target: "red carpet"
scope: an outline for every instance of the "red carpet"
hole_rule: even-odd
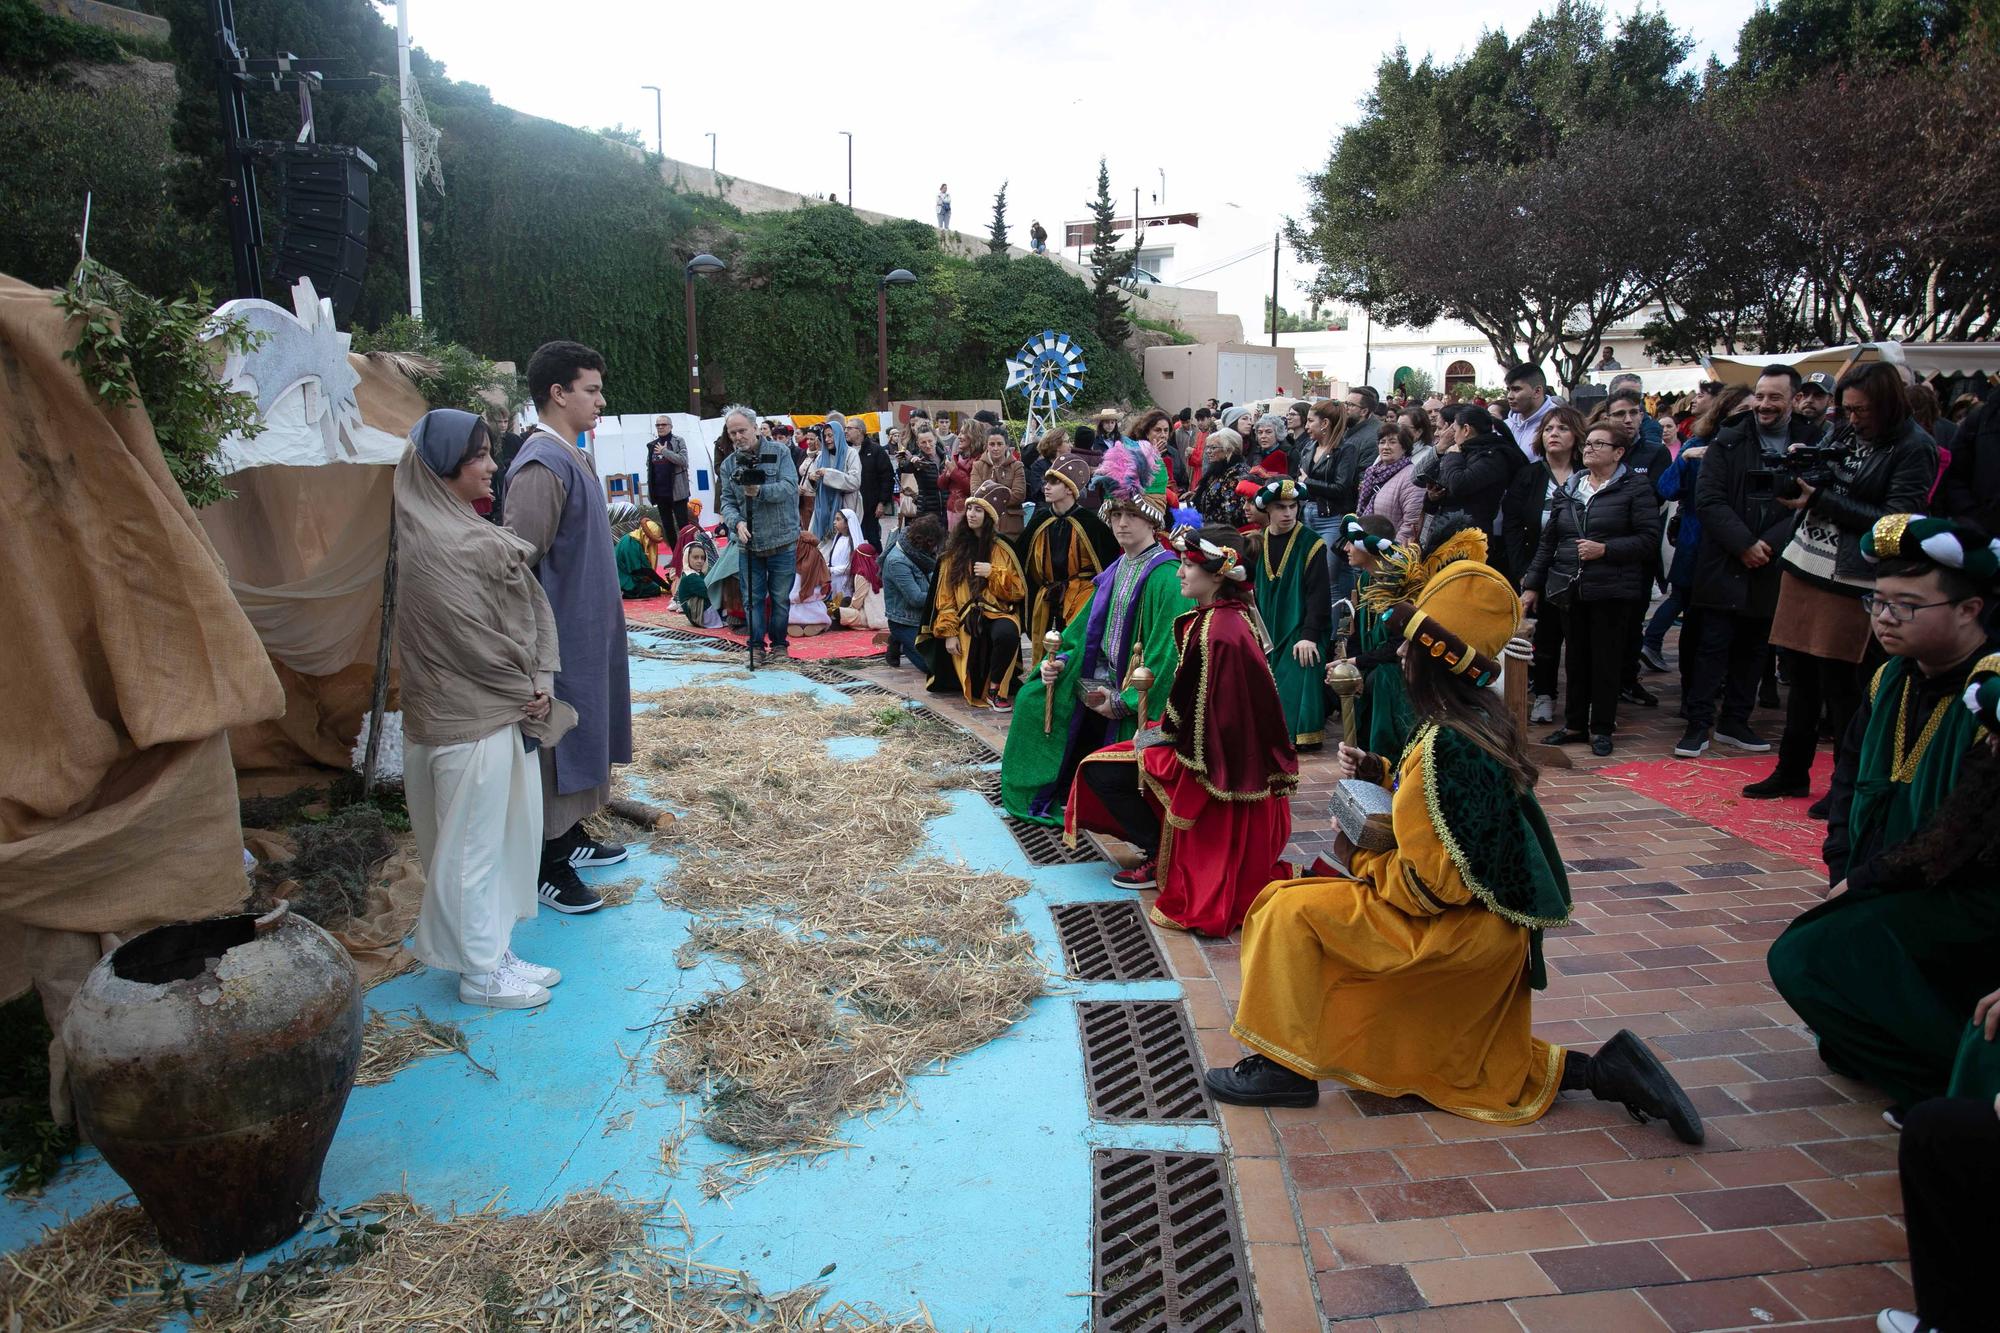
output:
[[[878,631],[831,629],[811,638],[793,637],[788,640],[788,651],[792,657],[802,660],[818,660],[879,656],[884,653],[886,640],[877,641]],[[746,636],[724,630],[693,629],[678,611],[669,611],[663,599],[656,602],[626,601],[624,606],[627,623],[702,634],[724,643],[740,647],[747,643]]]
[[[1805,814],[1810,802],[1827,791],[1834,761],[1831,752],[1823,748],[1814,760],[1811,798],[1760,801],[1742,797],[1741,787],[1771,774],[1774,761],[1770,755],[1733,758],[1706,757],[1700,760],[1667,759],[1632,763],[1594,770],[1594,774],[1621,783],[1642,796],[1812,869],[1824,867],[1819,854],[1826,826]]]

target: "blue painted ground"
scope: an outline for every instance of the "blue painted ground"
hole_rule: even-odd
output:
[[[1089,1153],[1097,1145],[1220,1151],[1212,1127],[1109,1126],[1089,1120],[1073,1006],[1076,998],[1174,998],[1175,983],[1065,984],[1049,905],[1118,896],[1103,866],[1030,867],[996,810],[974,792],[949,792],[952,812],[932,822],[924,855],[939,855],[978,871],[1020,874],[1034,886],[1017,906],[1056,984],[1007,1035],[912,1083],[912,1103],[843,1128],[853,1150],[771,1171],[726,1202],[701,1198],[701,1167],[736,1155],[696,1133],[687,1138],[678,1175],[663,1171],[659,1148],[701,1109],[668,1093],[651,1065],[660,1014],[734,978],[733,966],[710,959],[685,972],[673,962],[690,917],[662,906],[650,888],[672,871],[672,858],[637,850],[631,863],[585,875],[601,882],[641,875],[647,885],[631,905],[576,919],[545,911],[515,931],[516,952],[565,973],[551,1004],[535,1014],[496,1014],[457,1003],[455,978],[425,971],[381,985],[367,995],[371,1009],[412,1008],[466,1025],[476,1057],[499,1074],[490,1080],[453,1056],[419,1062],[382,1087],[356,1088],[322,1178],[327,1203],[341,1208],[398,1188],[435,1207],[475,1207],[503,1192],[505,1207],[531,1210],[579,1189],[599,1187],[684,1210],[706,1261],[749,1271],[768,1292],[813,1281],[831,1263],[831,1296],[897,1312],[925,1305],[940,1329],[1077,1330],[1089,1324]],[[0,1250],[29,1244],[42,1228],[125,1191],[101,1160],[90,1154],[37,1200],[0,1199]],[[633,658],[634,692],[696,686],[725,666]],[[718,682],[762,692],[806,691],[841,700],[839,692],[784,671]],[[856,737],[831,743],[836,758],[863,765],[875,742]]]

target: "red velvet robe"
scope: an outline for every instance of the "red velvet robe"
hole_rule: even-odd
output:
[[[1297,784],[1298,763],[1271,671],[1244,602],[1227,597],[1178,617],[1174,629],[1180,656],[1169,702],[1156,730],[1161,740],[1138,750],[1128,741],[1095,752],[1081,763],[1112,763],[1138,768],[1134,776],[1163,820],[1156,871],[1160,889],[1156,910],[1178,925],[1210,936],[1226,936],[1238,927],[1265,884],[1292,874],[1281,858],[1291,831],[1289,799]],[[1081,764],[1066,809],[1066,836],[1073,842],[1082,829],[1123,837],[1123,831],[1081,778]]]

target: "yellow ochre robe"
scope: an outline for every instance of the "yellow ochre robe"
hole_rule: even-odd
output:
[[[1358,878],[1318,878],[1273,882],[1261,892],[1245,921],[1242,950],[1242,992],[1232,1033],[1243,1043],[1306,1078],[1332,1079],[1387,1097],[1413,1094],[1453,1114],[1491,1123],[1528,1124],[1546,1112],[1560,1088],[1565,1052],[1531,1033],[1531,929],[1494,911],[1467,877],[1431,809],[1433,791],[1460,791],[1456,775],[1439,779],[1433,762],[1434,728],[1425,728],[1405,753],[1392,806],[1395,849],[1355,852],[1351,867]],[[1520,855],[1534,857],[1554,850],[1523,837]],[[1545,874],[1561,877],[1559,859]]]

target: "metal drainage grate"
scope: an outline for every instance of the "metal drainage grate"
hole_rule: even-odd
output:
[[[794,658],[784,664],[782,669],[801,676],[812,682],[838,687],[857,683],[856,678],[846,671],[824,665],[820,663]]]
[[[1105,1333],[1255,1333],[1256,1323],[1250,1276],[1223,1157],[1204,1154],[1099,1150],[1093,1156],[1094,1332]]]
[[[1006,821],[1010,832],[1033,866],[1094,863],[1101,860],[1084,840],[1075,848],[1065,845],[1062,830],[1009,816]]]
[[[851,698],[901,698],[896,693],[874,682],[855,680],[834,686]]]
[[[997,807],[1002,803],[1002,781],[1001,774],[997,769],[978,773],[976,778],[966,784],[965,789],[976,792],[982,796],[991,804]]]
[[[1108,1121],[1183,1122],[1212,1120],[1192,1031],[1182,1005],[1176,1001],[1079,1002],[1077,1008],[1089,1105],[1095,1118]]]
[[[1057,904],[1051,908],[1070,976],[1080,980],[1111,981],[1170,979],[1166,964],[1137,901]]]

